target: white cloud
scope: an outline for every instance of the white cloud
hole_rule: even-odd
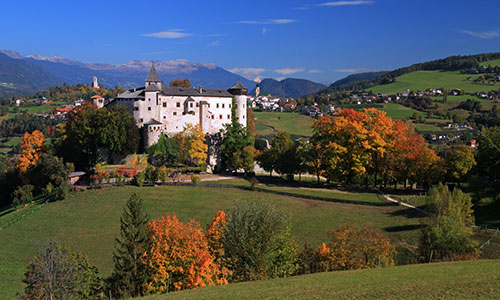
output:
[[[317,69],[312,69],[307,71],[309,73],[321,73],[324,71]]]
[[[257,24],[261,25],[272,24],[288,24],[296,22],[296,20],[290,19],[269,19],[265,20],[248,20],[240,21],[237,23],[246,24]]]
[[[481,32],[477,32],[468,30],[462,30],[461,32],[470,36],[482,39],[486,39],[499,38],[500,36],[500,29],[496,30],[493,30]]]
[[[366,0],[357,0],[353,1],[334,1],[321,3],[316,5],[317,6],[329,6],[333,7],[340,6],[350,6],[361,5],[372,4],[373,2],[374,1]]]
[[[208,44],[210,45],[207,46],[212,47],[216,47],[220,45],[220,40],[215,40],[217,41],[214,41]]]
[[[238,74],[250,80],[254,80],[259,79],[260,82],[260,80],[259,75],[267,70],[263,68],[248,67],[250,68],[235,68],[229,69],[230,72]]]
[[[275,77],[274,79],[278,81],[281,81],[287,78],[284,77]]]
[[[367,71],[369,69],[363,68],[346,68],[342,69],[337,69],[333,70],[334,72],[349,73],[354,73],[363,71]]]
[[[171,29],[169,30],[160,32],[144,34],[141,36],[151,37],[162,38],[171,39],[182,38],[193,35],[189,33],[181,32],[184,30],[180,29]]]
[[[267,29],[265,28],[266,27],[262,28],[262,34],[266,34],[267,33]]]
[[[296,73],[305,71],[305,69],[299,68],[285,68],[281,69],[277,69],[273,71],[275,72],[284,75],[288,75]]]

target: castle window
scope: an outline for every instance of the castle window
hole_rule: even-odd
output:
[[[217,103],[216,106],[216,108],[219,108],[219,103]]]
[[[223,118],[222,114],[221,116],[220,114],[219,119],[221,119],[222,121]]]
[[[214,115],[210,116],[213,118],[211,119],[214,119]]]
[[[193,107],[193,103],[190,103],[190,107],[192,108]]]
[[[199,107],[199,103],[196,103],[196,107]]]
[[[243,119],[245,119],[245,115],[243,115]]]
[[[222,104],[222,108],[225,108],[225,104]]]
[[[228,119],[230,119],[230,115],[228,113],[227,118]]]
[[[167,107],[167,103],[165,101],[163,104],[163,107]]]
[[[142,117],[140,120],[139,118],[139,122],[142,123],[143,121]]]
[[[138,111],[140,109],[138,107],[134,107],[134,111]]]
[[[176,105],[176,107],[180,107],[180,102],[177,102]]]
[[[229,104],[229,108],[231,108],[231,104]]]
[[[166,119],[166,116],[163,116],[163,119]]]
[[[174,117],[176,114],[177,116],[177,112],[173,112]]]
[[[245,104],[243,104],[243,108],[245,108]]]
[[[148,111],[151,111],[151,107],[148,107]]]

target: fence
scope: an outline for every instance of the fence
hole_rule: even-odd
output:
[[[30,215],[36,211],[37,211],[43,207],[48,201],[42,201],[43,199],[39,201],[39,205],[35,207],[29,211],[25,212],[21,215],[17,216],[4,225],[0,225],[0,231],[16,223],[29,215]]]

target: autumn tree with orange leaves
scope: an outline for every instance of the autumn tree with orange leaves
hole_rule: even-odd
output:
[[[396,251],[394,247],[390,242],[380,231],[368,228],[358,229],[345,225],[341,225],[337,230],[328,232],[328,234],[332,241],[328,244],[324,243],[316,249],[316,254],[318,267],[317,271],[347,270],[389,266],[394,266],[394,258]]]
[[[40,131],[36,130],[31,133],[26,132],[24,135],[20,147],[21,151],[21,155],[16,165],[16,167],[20,174],[25,174],[29,168],[35,165],[43,151],[43,146],[45,139],[45,135]]]
[[[376,186],[381,178],[383,184],[411,181],[425,186],[440,179],[441,159],[425,143],[422,137],[414,132],[402,121],[394,121],[382,111],[372,108],[363,111],[355,111],[351,109],[341,110],[337,118],[323,117],[315,121],[313,125],[312,147],[318,152],[317,157],[321,157],[320,167],[323,175],[332,181],[340,181],[347,185],[362,179],[367,183],[370,178]]]
[[[199,223],[193,220],[185,224],[180,221],[175,215],[169,216],[165,216],[160,219],[151,221],[148,226],[152,237],[152,246],[149,254],[147,258],[147,265],[150,272],[150,277],[147,284],[146,289],[149,293],[164,293],[170,290],[180,290],[227,283],[223,271],[215,261],[215,257],[210,251],[209,243]]]

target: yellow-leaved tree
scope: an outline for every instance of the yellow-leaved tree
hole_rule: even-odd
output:
[[[17,162],[16,167],[21,174],[25,174],[31,166],[35,165],[43,151],[43,145],[45,140],[45,136],[41,131],[35,130],[30,135],[27,131],[24,135],[20,146],[21,152],[21,156]]]
[[[200,125],[193,125],[188,123],[184,128],[184,130],[176,135],[175,137],[180,147],[180,155],[183,162],[189,161],[198,165],[202,165],[206,162],[207,156],[208,147],[205,143],[205,135]]]

